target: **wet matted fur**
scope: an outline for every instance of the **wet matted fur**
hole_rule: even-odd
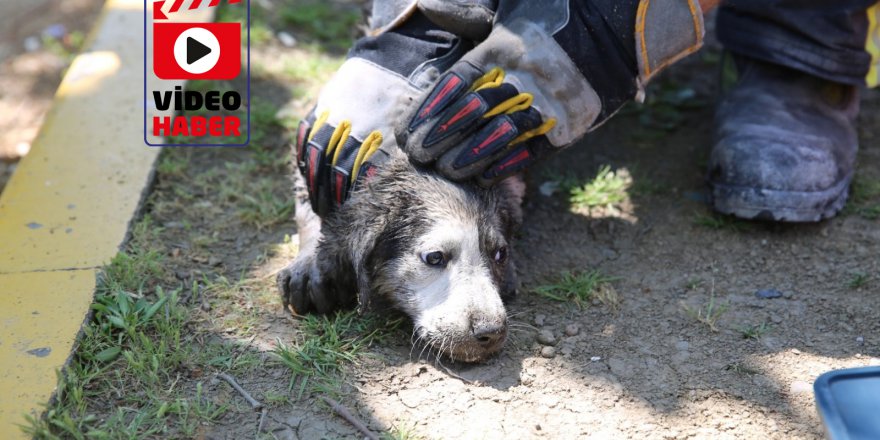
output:
[[[388,304],[401,310],[412,318],[417,337],[438,352],[455,360],[470,362],[482,360],[501,349],[507,333],[507,317],[503,301],[515,295],[518,286],[511,254],[511,239],[521,220],[522,181],[505,181],[489,190],[468,184],[454,183],[411,165],[402,152],[394,152],[390,160],[346,204],[322,221],[311,209],[301,175],[296,175],[296,216],[300,242],[299,254],[293,262],[279,274],[278,281],[284,305],[295,313],[328,313],[338,309],[356,307],[363,311],[375,304]]]

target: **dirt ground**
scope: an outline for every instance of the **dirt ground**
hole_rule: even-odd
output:
[[[390,438],[461,439],[527,438],[654,439],[821,439],[822,426],[815,410],[811,384],[819,374],[834,369],[880,364],[880,224],[870,208],[879,194],[859,192],[848,210],[836,219],[813,225],[779,225],[744,222],[712,215],[705,204],[704,169],[709,147],[713,105],[718,92],[718,50],[711,48],[675,67],[652,87],[647,105],[632,107],[582,142],[530,172],[525,224],[514,251],[524,288],[509,309],[513,328],[508,344],[498,356],[480,365],[460,365],[438,360],[410,344],[411,325],[405,321],[368,346],[355,362],[345,362],[336,397],[375,432],[390,432]],[[227,371],[268,408],[265,439],[357,438],[352,426],[332,413],[314,392],[298,398],[287,385],[291,372],[268,353],[280,344],[302,344],[302,322],[283,311],[273,283],[274,274],[296,254],[296,232],[290,209],[289,131],[304,113],[320,82],[338,65],[340,52],[299,44],[290,50],[271,38],[254,51],[256,97],[269,109],[267,132],[249,149],[178,149],[164,152],[145,214],[155,228],[155,245],[164,257],[166,281],[186,285],[189,341],[199,352],[220,345],[236,347],[219,361],[200,362],[197,357],[175,373],[174,385],[198,395],[229,408],[212,422],[200,423],[195,437],[217,439],[251,438],[259,416],[225,383],[213,378],[214,373]],[[593,270],[609,276],[620,303],[588,301],[584,307],[539,296],[534,289],[558,280],[562,272]],[[630,176],[624,200],[611,206],[588,209],[573,206],[565,190],[552,192],[553,182],[589,182],[604,164],[621,176]],[[859,187],[873,188],[880,179],[880,92],[865,92],[860,126]],[[686,311],[704,310],[711,301],[722,306],[713,330]],[[95,399],[88,405],[102,420],[115,410],[114,404]],[[759,299],[756,292],[767,288],[782,292],[779,298]],[[552,332],[551,351],[536,340],[542,331]],[[246,356],[254,361],[245,366],[234,363]],[[390,310],[379,319],[397,319]]]
[[[0,191],[14,170],[16,161],[30,149],[30,145],[37,133],[65,70],[80,46],[85,35],[96,18],[104,0],[37,0],[28,2],[8,1],[0,2],[0,116],[0,164]]]
[[[821,438],[821,425],[815,411],[811,384],[818,375],[832,369],[880,364],[880,257],[880,231],[877,221],[850,214],[818,225],[783,226],[725,221],[713,228],[698,221],[709,215],[703,199],[703,167],[709,145],[715,65],[694,60],[677,68],[667,80],[690,85],[708,104],[684,113],[680,126],[649,142],[633,140],[634,127],[641,127],[637,115],[620,116],[583,143],[531,173],[525,225],[516,253],[525,289],[509,310],[515,327],[509,345],[498,357],[482,365],[448,365],[454,376],[432,359],[413,350],[405,331],[382,344],[373,346],[360,366],[351,370],[344,402],[378,432],[401,426],[425,438],[471,439],[498,438],[672,438],[759,439]],[[568,173],[588,179],[603,164],[632,173],[634,187],[647,186],[649,191],[637,192],[615,213],[598,215],[570,210],[565,195],[543,196],[536,190],[551,176]],[[617,279],[612,283],[621,300],[618,311],[602,305],[582,309],[536,296],[529,290],[565,270],[597,269]],[[269,429],[277,438],[336,438],[356,435],[348,424],[309,400],[272,408]],[[209,254],[230,272],[253,267],[253,243],[296,233],[289,222],[259,231],[244,229],[222,234],[222,241],[244,246],[212,247]],[[869,92],[863,105],[860,173],[877,176],[880,171],[880,152],[874,143],[880,96]],[[252,344],[270,347],[275,337],[290,338],[291,324],[277,303],[262,312]],[[254,416],[247,411],[225,417],[209,430],[211,438],[236,438],[253,429]],[[713,297],[730,306],[713,331],[688,315],[684,306],[702,307]],[[278,385],[278,375],[259,369],[241,380],[253,389],[263,391]],[[539,330],[550,330],[558,341],[553,359],[543,358],[535,338]],[[758,339],[745,339],[739,328],[766,323],[770,330]],[[759,300],[755,291],[776,288],[784,297]],[[858,289],[849,287],[854,274],[868,274],[870,280]],[[568,337],[565,327],[574,325],[578,333]],[[275,268],[285,259],[276,257]]]

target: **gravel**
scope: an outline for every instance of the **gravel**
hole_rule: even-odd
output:
[[[537,342],[543,345],[547,346],[551,346],[555,345],[557,341],[552,331],[544,329],[546,330],[541,330],[538,334],[536,338]]]

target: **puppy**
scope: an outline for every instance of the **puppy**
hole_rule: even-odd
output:
[[[511,238],[521,221],[522,181],[509,179],[488,190],[474,185],[453,183],[428,171],[415,168],[401,151],[396,150],[378,172],[356,191],[346,203],[322,221],[311,208],[303,179],[297,170],[295,178],[296,218],[300,241],[299,256],[277,276],[284,306],[296,313],[328,313],[338,309],[356,307],[362,312],[375,303],[386,303],[402,311],[412,319],[417,337],[438,353],[456,361],[475,362],[484,360],[500,350],[507,336],[507,318],[504,302],[515,295],[518,286],[511,254]]]

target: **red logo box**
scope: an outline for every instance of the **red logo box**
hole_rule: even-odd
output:
[[[153,62],[153,70],[157,77],[167,80],[181,79],[192,80],[228,80],[237,77],[241,69],[241,27],[239,23],[154,23],[153,32],[154,53]],[[206,72],[196,73],[181,66],[181,63],[187,64],[186,55],[181,56],[181,51],[199,51],[196,57],[201,58],[213,52],[219,52],[219,57]],[[175,44],[179,45],[176,58],[175,54]]]

